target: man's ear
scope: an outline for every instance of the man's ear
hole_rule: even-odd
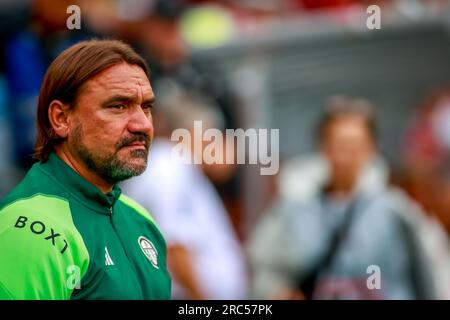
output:
[[[48,111],[48,115],[49,121],[53,129],[57,136],[61,138],[66,138],[70,131],[70,124],[69,117],[70,105],[65,104],[58,100],[53,100],[50,104]]]

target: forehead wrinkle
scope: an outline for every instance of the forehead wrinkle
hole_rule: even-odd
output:
[[[108,96],[117,95],[121,95],[132,96],[134,101],[144,101],[146,94],[150,93],[149,100],[153,99],[154,95],[148,79],[144,72],[137,66],[133,66],[124,64],[122,65],[118,65],[105,70],[86,82],[87,86],[85,86],[85,92],[89,93],[102,91],[107,92]],[[127,70],[123,70],[125,66]]]

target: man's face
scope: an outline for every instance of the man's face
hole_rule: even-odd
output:
[[[364,119],[359,116],[343,116],[334,120],[327,126],[322,143],[322,149],[330,165],[331,172],[333,179],[338,179],[345,184],[351,184],[355,182],[361,169],[368,161],[374,153],[374,147],[373,142]]]
[[[106,182],[113,184],[140,174],[146,169],[149,147],[153,137],[153,129],[151,111],[154,101],[154,95],[148,79],[144,71],[138,66],[123,63],[109,68],[87,81],[81,90],[75,105],[71,112],[71,128],[68,139],[68,146],[72,153],[85,163],[88,169],[94,172]]]

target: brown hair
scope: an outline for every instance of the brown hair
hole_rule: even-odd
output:
[[[48,116],[48,110],[50,103],[54,100],[59,100],[63,103],[73,107],[77,97],[84,83],[105,69],[124,62],[141,67],[149,78],[149,71],[146,63],[143,58],[139,55],[128,45],[118,40],[93,40],[80,42],[70,47],[61,53],[51,64],[47,70],[39,94],[37,113],[37,134],[35,148],[33,157],[42,162],[46,162],[50,153],[54,150],[54,146],[61,140],[54,131],[50,123]]]
[[[320,144],[324,139],[326,130],[330,124],[339,117],[348,116],[359,116],[363,118],[370,136],[375,144],[377,143],[377,128],[376,119],[374,111],[374,106],[367,100],[363,98],[340,95],[334,95],[327,99],[323,113],[318,123],[316,130],[316,138]]]

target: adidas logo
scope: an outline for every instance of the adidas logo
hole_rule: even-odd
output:
[[[114,263],[111,258],[107,248],[105,245],[105,265],[108,266],[114,265]]]

